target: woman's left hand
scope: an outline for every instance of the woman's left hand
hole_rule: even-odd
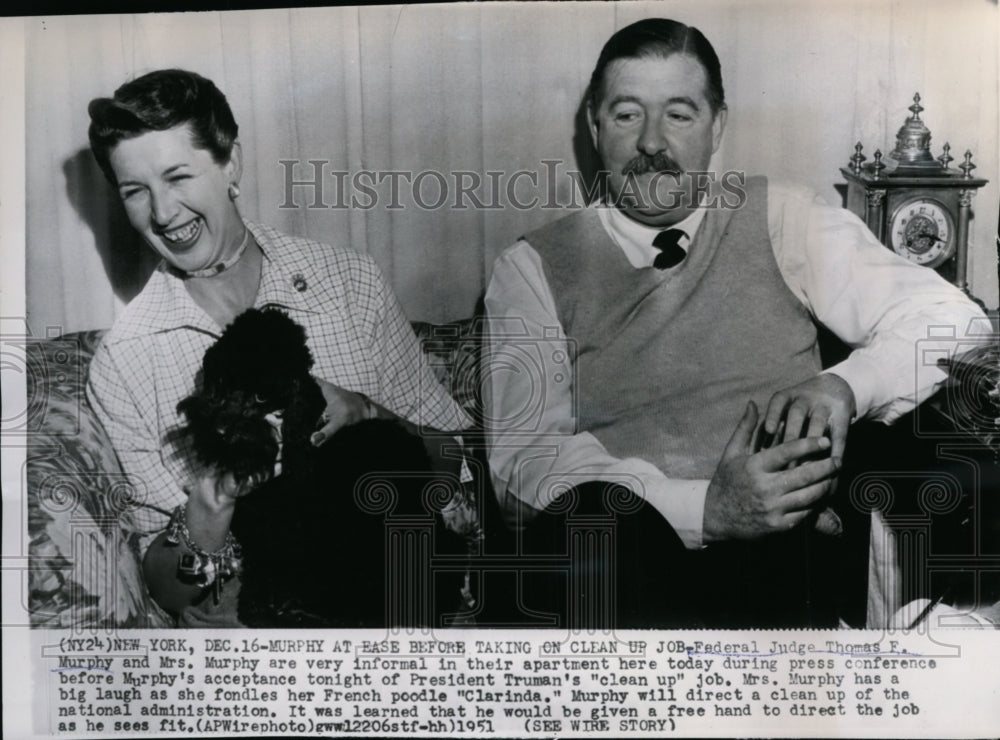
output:
[[[322,425],[312,436],[310,440],[314,446],[320,446],[342,427],[370,418],[371,404],[365,396],[342,388],[317,377],[314,377],[320,388],[326,402],[326,408],[321,419]]]

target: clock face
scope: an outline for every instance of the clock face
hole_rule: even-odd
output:
[[[902,203],[893,213],[890,223],[891,245],[895,252],[918,264],[930,267],[937,267],[951,257],[955,250],[955,232],[953,219],[948,210],[937,200],[927,197],[918,197]]]

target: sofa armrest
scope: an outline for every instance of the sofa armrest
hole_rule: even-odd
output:
[[[58,627],[155,627],[173,624],[148,595],[141,573],[138,544],[132,523],[134,501],[131,486],[121,470],[106,433],[86,402],[84,391],[87,368],[102,332],[85,332],[42,341],[29,342],[26,348],[28,409],[27,512],[29,543],[28,605],[33,626]]]

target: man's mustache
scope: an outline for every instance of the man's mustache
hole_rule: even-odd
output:
[[[662,172],[668,174],[679,175],[683,172],[680,165],[667,154],[663,152],[658,152],[653,155],[641,153],[628,162],[622,169],[622,174],[636,176],[652,172]]]

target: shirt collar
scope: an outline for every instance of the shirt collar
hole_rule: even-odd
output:
[[[668,227],[652,227],[638,222],[630,218],[620,209],[605,204],[598,206],[598,212],[603,226],[614,243],[622,250],[632,266],[637,269],[651,266],[660,251],[651,245],[656,235],[667,228],[681,229],[685,234],[679,244],[687,250],[706,216],[705,208],[697,208],[688,216],[679,222]]]
[[[195,302],[184,287],[183,280],[169,270],[165,261],[161,260],[145,287],[128,308],[109,336],[114,341],[186,327],[218,336],[220,328]],[[311,312],[308,292],[319,285],[307,256],[297,249],[293,240],[266,226],[243,220],[264,254],[255,307],[272,306]]]

